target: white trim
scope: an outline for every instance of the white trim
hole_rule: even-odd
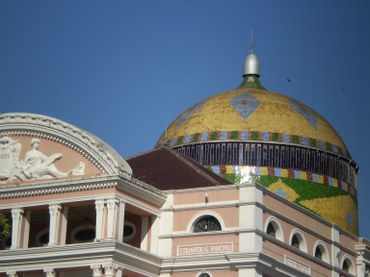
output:
[[[298,235],[297,238],[300,239],[299,243],[299,247],[298,249],[306,253],[308,253],[307,243],[305,237],[301,231],[297,229],[293,229],[290,235],[289,241],[289,245],[293,246],[291,244],[291,243],[293,236],[297,234]]]
[[[213,277],[211,273],[208,271],[203,270],[199,272],[198,272],[196,276],[198,277],[202,275],[200,274],[204,274],[204,273],[209,275],[209,277]]]
[[[283,242],[284,242],[284,232],[282,227],[277,218],[273,216],[270,216],[266,221],[264,230],[267,235],[267,229],[269,224],[271,223],[275,229],[275,238]],[[276,227],[275,225],[277,225],[277,229]]]
[[[188,233],[193,233],[194,224],[202,217],[207,216],[212,216],[216,218],[220,224],[221,226],[221,230],[219,231],[225,230],[225,225],[223,220],[222,217],[213,211],[212,211],[206,210],[208,211],[203,211],[198,213],[192,217],[192,218],[189,222],[186,231]],[[217,232],[219,232],[218,230]]]
[[[357,274],[356,273],[355,263],[354,262],[351,256],[347,254],[343,255],[343,256],[341,260],[340,267],[343,271],[343,265],[345,260],[349,260],[350,261],[349,268],[348,267],[349,271],[347,272],[353,275]]]
[[[323,248],[322,250],[321,248],[322,254],[322,261],[330,264],[330,257],[329,252],[323,241],[319,240],[314,244],[313,251],[312,255],[315,257],[316,248],[319,247]],[[325,251],[322,251],[323,250]]]

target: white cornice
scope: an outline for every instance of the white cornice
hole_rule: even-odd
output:
[[[99,176],[88,178],[77,178],[71,179],[55,180],[48,182],[43,182],[14,186],[9,186],[0,188],[0,200],[5,199],[46,195],[83,191],[105,189],[114,187],[121,191],[134,195],[157,206],[161,206],[165,201],[166,195],[160,191],[144,183],[133,180],[135,179],[129,180],[125,179],[117,175],[111,176]]]
[[[42,138],[60,143],[76,151],[96,165],[99,169],[103,170],[109,174],[117,174],[125,178],[131,179],[132,169],[128,164],[114,149],[97,137],[83,130],[65,122],[54,118],[42,115],[26,113],[9,113],[7,114],[0,114],[0,136],[8,136],[21,135]]]

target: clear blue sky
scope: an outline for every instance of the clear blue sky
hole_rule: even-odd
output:
[[[254,1],[181,0],[177,1],[74,1],[32,1],[2,0],[0,4],[0,112],[29,112],[43,114],[58,118],[93,133],[114,147],[122,156],[127,157],[152,149],[165,127],[189,106],[211,95],[236,88],[241,82],[242,66],[248,50],[251,24],[255,30],[256,52],[262,65],[261,81],[266,88],[290,96],[307,104],[326,118],[343,138],[354,160],[360,165],[359,186],[360,234],[370,239],[370,219],[368,201],[370,194],[370,157],[369,153],[370,131],[369,87],[370,73],[370,0]]]

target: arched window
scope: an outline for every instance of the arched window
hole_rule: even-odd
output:
[[[323,256],[321,248],[319,246],[317,247],[316,248],[315,253],[315,257],[321,260],[322,260],[322,256]]]
[[[349,258],[345,258],[343,261],[342,266],[342,270],[343,270],[349,273],[354,274],[355,274],[355,272],[354,267],[352,262]]]
[[[297,235],[295,235],[297,234],[293,235],[291,242],[291,244],[292,246],[297,248],[300,249],[300,241]]]
[[[282,228],[278,222],[276,218],[272,217],[266,221],[267,226],[266,224],[265,230],[266,234],[267,234],[281,241],[284,241],[284,237],[283,233]]]
[[[220,231],[221,229],[221,225],[219,221],[213,216],[209,215],[207,215],[198,219],[195,223],[193,227],[193,231],[194,233],[203,232]]]
[[[302,251],[307,252],[307,246],[303,236],[300,232],[296,231],[297,232],[294,232],[291,238],[291,246],[297,248]]]
[[[211,277],[211,274],[209,272],[205,272],[203,271],[199,273],[198,273],[197,277]]]
[[[322,243],[318,243],[314,251],[314,256],[319,259],[328,263],[330,261],[328,252]]]
[[[273,224],[273,222],[270,222],[267,227],[267,234],[276,238],[276,229]]]

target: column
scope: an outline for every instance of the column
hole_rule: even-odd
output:
[[[24,228],[23,237],[23,248],[28,248],[29,242],[30,225],[31,215],[31,211],[29,210],[27,210],[25,216]]]
[[[17,208],[11,210],[12,222],[12,234],[11,241],[12,239],[11,249],[18,249],[20,246],[21,226],[23,215],[24,212],[23,209]]]
[[[57,245],[59,232],[59,228],[60,216],[61,206],[57,204],[55,204],[49,206],[50,221],[49,232],[49,241],[48,246],[53,246]]]
[[[67,231],[68,219],[68,215],[69,207],[65,206],[64,205],[61,217],[61,224],[60,233],[61,231],[60,238],[60,245],[65,245],[66,243]]]
[[[148,235],[149,219],[147,216],[143,216],[142,218],[141,216],[141,242],[140,249],[145,250],[143,251],[148,251]]]
[[[260,189],[253,185],[247,185],[239,187],[239,200],[240,204],[239,209],[239,229],[241,230],[239,236],[239,252],[258,252],[262,251],[262,237],[255,231],[263,232],[263,211],[261,207],[263,204],[263,194]]]
[[[117,212],[117,206],[119,202],[117,199],[108,199],[107,202],[107,240],[114,240],[115,238],[116,232]]]
[[[340,268],[340,262],[341,252],[339,247],[337,246],[340,245],[340,234],[339,229],[335,226],[333,226],[331,232],[331,238],[333,242],[331,248],[331,263],[334,267],[334,270],[332,270],[332,277],[339,277],[340,275],[340,273],[335,270],[335,268]]]
[[[125,203],[122,201],[120,201],[119,204],[118,224],[118,230],[117,239],[119,242],[123,242],[124,230],[125,212]]]
[[[45,277],[56,277],[56,273],[54,269],[44,269]]]
[[[97,200],[95,201],[96,217],[96,230],[95,241],[102,241],[103,239],[103,227],[104,209],[104,200]]]
[[[8,277],[17,277],[20,276],[16,273],[18,272],[13,271],[8,272],[6,273]]]
[[[159,225],[159,218],[156,216],[151,216],[151,232],[150,230],[151,235],[150,252],[153,254],[157,255],[158,253],[158,243]]]
[[[103,276],[102,267],[101,265],[93,265],[92,267],[91,265],[92,272],[93,270],[93,275],[91,276],[96,277],[101,277]]]
[[[107,277],[114,277],[118,267],[116,265],[112,264],[105,264],[107,265],[103,265],[105,274],[104,276]]]

